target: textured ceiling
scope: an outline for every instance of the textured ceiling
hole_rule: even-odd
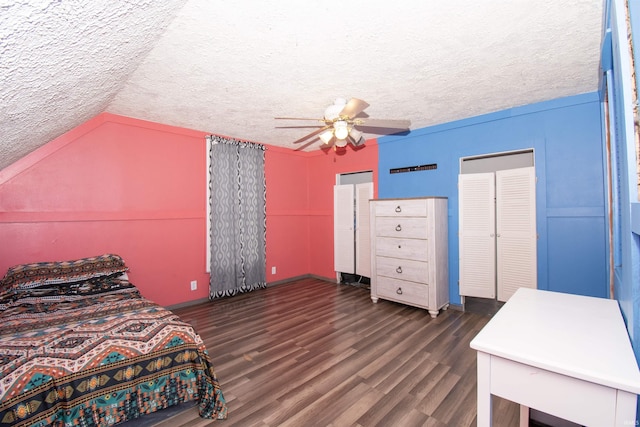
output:
[[[371,105],[365,112],[373,119],[410,119],[414,129],[522,105],[597,90],[604,0],[406,0],[390,2],[377,0],[323,1],[278,0],[130,0],[126,1],[0,0],[0,169],[47,142],[100,113],[107,112],[274,145],[297,148],[292,142],[307,133],[309,129],[276,129],[290,123],[273,120],[277,116],[322,117],[325,108],[337,97],[363,99]],[[318,142],[305,149],[317,149]]]

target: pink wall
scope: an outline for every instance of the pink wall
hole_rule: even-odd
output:
[[[308,202],[307,191],[307,181],[306,158],[304,153],[273,147],[268,147],[265,157],[265,176],[267,184],[267,200],[266,204],[267,216],[267,277],[267,281],[272,282],[309,274],[309,233],[307,207]],[[276,267],[276,274],[272,274],[272,267]]]
[[[0,172],[0,275],[17,263],[74,259],[110,252],[123,256],[130,268],[130,280],[139,287],[143,295],[165,306],[206,298],[208,283],[206,269],[206,158],[205,133],[103,113],[44,146]],[[377,146],[372,142],[354,154],[351,148],[343,155],[332,151],[305,153],[270,146],[266,152],[267,210],[267,281],[272,282],[307,274],[333,277],[333,187],[336,173],[375,169],[377,162]],[[191,280],[198,280],[198,290],[190,291]],[[271,274],[274,265],[277,274]]]

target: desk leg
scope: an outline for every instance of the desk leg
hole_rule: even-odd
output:
[[[616,408],[616,419],[615,426],[635,426],[636,412],[636,407],[637,395],[619,390],[617,391]]]
[[[477,427],[490,427],[492,424],[492,401],[490,383],[490,373],[491,357],[489,354],[481,352],[477,352]]]

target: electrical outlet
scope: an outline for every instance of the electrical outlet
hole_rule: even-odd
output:
[[[272,266],[271,273],[272,275],[276,274],[276,266]]]
[[[191,289],[192,291],[197,290],[197,280],[194,280],[190,282]]]

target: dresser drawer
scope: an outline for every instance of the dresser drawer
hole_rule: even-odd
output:
[[[425,262],[428,261],[428,240],[416,239],[404,239],[388,237],[376,237],[376,255],[395,258],[401,258]]]
[[[427,200],[409,200],[380,200],[376,201],[375,212],[375,216],[390,216],[394,217],[411,216],[420,216],[424,217],[427,216]]]
[[[401,238],[405,238],[426,239],[428,235],[427,223],[424,218],[401,218],[379,217],[375,219],[375,231],[377,236],[381,236]]]
[[[376,272],[377,276],[384,276],[403,280],[407,280],[415,282],[424,283],[428,283],[429,264],[425,262],[376,256]]]
[[[429,305],[429,299],[428,295],[429,289],[428,285],[409,282],[386,277],[377,277],[377,293],[380,298],[391,299],[400,302],[412,305],[416,305],[426,307]]]

